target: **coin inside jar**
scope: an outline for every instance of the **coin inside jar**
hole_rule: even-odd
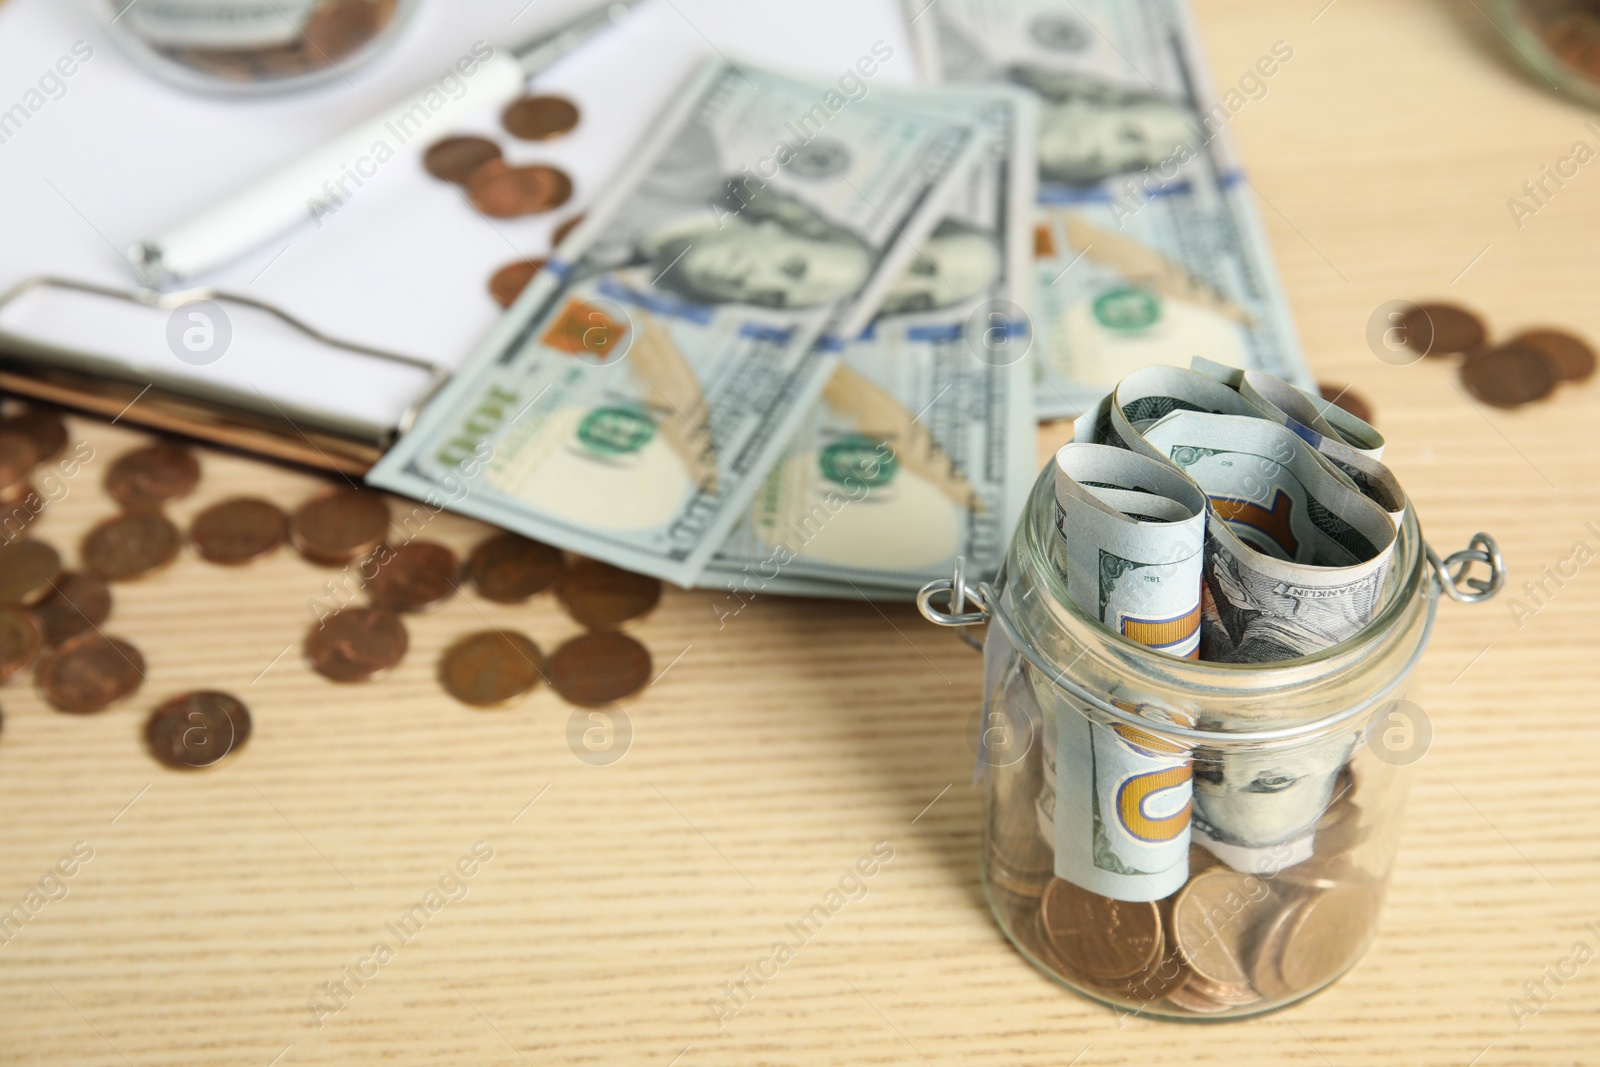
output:
[[[334,681],[344,683],[365,681],[397,665],[403,658],[408,646],[408,634],[399,616],[390,611],[372,608],[347,608],[328,615],[307,632],[304,649],[306,658],[313,670]]]
[[[32,663],[43,647],[44,639],[39,625],[29,613],[15,608],[0,608],[0,682],[8,679]]]
[[[1478,316],[1456,305],[1441,303],[1415,304],[1403,314],[1400,324],[1404,335],[1403,341],[1406,346],[1425,356],[1435,357],[1468,352],[1484,344],[1487,337],[1486,329]]]
[[[1289,923],[1283,939],[1278,965],[1281,978],[1293,994],[1309,993],[1337,977],[1359,957],[1370,936],[1379,904],[1379,893],[1372,887],[1341,887],[1317,892],[1303,903]]]
[[[101,711],[136,691],[144,680],[145,663],[139,651],[126,641],[94,632],[85,632],[70,638],[43,656],[35,671],[36,685],[46,702],[59,711],[81,714]]]
[[[183,770],[204,768],[215,764],[244,745],[250,735],[252,724],[248,709],[235,697],[220,691],[199,691],[180,695],[165,702],[153,710],[145,724],[145,740],[151,755],[166,766]]]
[[[501,159],[501,149],[494,142],[478,136],[455,136],[439,141],[429,148],[424,156],[424,166],[430,175],[443,181],[462,185],[477,168],[492,160]]]
[[[429,542],[413,541],[395,548],[378,550],[373,557],[371,574],[364,578],[364,586],[374,606],[397,612],[420,612],[441,603],[456,592],[460,567],[456,554],[445,546]]]
[[[477,545],[466,564],[466,575],[481,596],[496,603],[518,603],[550,587],[561,575],[565,565],[562,554],[551,546],[506,532],[491,538]]]
[[[1075,970],[1100,983],[1126,982],[1148,970],[1159,958],[1164,940],[1159,911],[1154,903],[1134,903],[1119,901],[1093,893],[1061,878],[1053,879],[1043,894],[1040,913],[1042,928],[1053,950]]]
[[[572,193],[572,182],[565,173],[553,167],[537,165],[512,167],[501,160],[493,160],[482,165],[471,175],[467,183],[468,197],[477,209],[490,217],[509,218],[539,213],[554,209],[567,201]]]
[[[532,259],[514,262],[498,269],[491,277],[488,288],[493,300],[503,308],[510,308],[533,278],[545,267],[547,261],[540,259]]]
[[[1172,925],[1176,949],[1192,973],[1187,985],[1200,996],[1233,1005],[1249,1004],[1259,999],[1246,971],[1247,947],[1257,916],[1257,904],[1269,891],[1266,882],[1256,875],[1243,874],[1224,867],[1215,867],[1192,877],[1175,898],[1172,911]]]
[[[562,136],[576,127],[580,116],[577,106],[571,101],[561,97],[543,95],[522,97],[509,105],[502,112],[502,123],[506,130],[520,139],[536,141],[547,140]]]
[[[556,590],[557,596],[571,617],[580,624],[597,629],[611,627],[646,614],[658,604],[661,594],[661,583],[659,579],[630,572],[597,561],[584,561],[564,573]]]
[[[154,512],[135,512],[117,516],[99,523],[86,534],[80,548],[85,569],[97,578],[109,581],[130,581],[144,576],[171,563],[176,558],[182,543],[181,533],[165,516]]]
[[[1509,343],[1529,346],[1541,353],[1552,366],[1559,381],[1582,382],[1592,377],[1596,369],[1596,355],[1593,349],[1583,340],[1569,333],[1551,329],[1536,329],[1521,332]]]
[[[105,481],[106,491],[126,508],[153,508],[186,495],[194,489],[200,479],[200,465],[190,449],[171,443],[160,443],[155,445],[131,451],[119,457],[108,472]]]
[[[1555,369],[1536,348],[1519,343],[1509,343],[1469,357],[1459,370],[1462,384],[1473,397],[1484,403],[1501,408],[1513,408],[1544,398],[1553,391],[1557,383]]]
[[[223,501],[204,510],[192,522],[189,533],[190,540],[201,557],[210,562],[225,565],[241,565],[275,551],[287,538],[288,518],[277,506],[265,500],[241,497]]]
[[[498,630],[490,630],[469,635],[453,643],[441,657],[438,670],[440,683],[451,696],[468,705],[486,708],[502,706],[517,701],[535,688],[542,677],[543,660],[538,645],[520,633]]]
[[[60,456],[68,442],[68,432],[62,419],[52,411],[41,409],[31,409],[17,415],[0,419],[0,433],[15,433],[32,442],[36,463],[50,462]]]
[[[0,604],[33,605],[49,596],[52,591],[52,583],[61,571],[60,557],[55,550],[45,543],[30,539],[23,539],[0,546]]]
[[[309,561],[321,565],[338,566],[369,553],[379,545],[387,533],[390,518],[387,504],[378,495],[357,489],[337,488],[315,497],[296,510],[290,520],[290,540],[298,552]]]
[[[651,670],[651,658],[644,646],[629,636],[613,631],[599,631],[572,638],[559,647],[550,659],[549,676],[552,687],[569,702],[586,707],[601,707],[638,692],[649,682]]]
[[[52,582],[52,593],[33,607],[33,613],[40,626],[45,644],[55,645],[75,635],[95,628],[106,621],[111,612],[111,595],[107,586],[93,577],[75,572],[63,572]]]

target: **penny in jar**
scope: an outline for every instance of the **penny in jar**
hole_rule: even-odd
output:
[[[356,489],[336,488],[315,497],[298,508],[290,519],[289,534],[292,545],[307,561],[326,566],[339,566],[373,551],[387,534],[390,518],[387,504],[376,494]]]
[[[288,518],[276,505],[262,499],[242,497],[222,501],[202,511],[191,524],[189,538],[201,558],[213,563],[232,566],[242,565],[277,550],[287,538]]]
[[[397,665],[404,657],[409,641],[405,626],[397,614],[378,608],[347,608],[331,614],[312,626],[305,638],[304,651],[307,662],[316,672],[336,682],[347,683],[366,681]]]
[[[139,651],[127,641],[95,632],[85,632],[68,639],[41,657],[35,672],[36,686],[47,703],[61,712],[83,714],[101,711],[135,692],[144,681],[145,662]]]
[[[1133,985],[1153,970],[1160,961],[1165,941],[1160,912],[1152,902],[1129,903],[1098,895],[1057,877],[1045,888],[1040,907],[1040,924],[1047,944],[1068,968],[1096,985],[1120,991]]]
[[[438,670],[440,684],[451,696],[467,705],[483,708],[501,707],[520,700],[535,688],[543,676],[543,658],[537,645],[523,634],[502,630],[490,630],[468,635],[453,643],[441,657]]]
[[[233,695],[218,691],[197,691],[173,697],[153,710],[145,724],[144,736],[148,751],[159,762],[172,769],[191,770],[212,766],[244,745],[250,735],[252,724],[248,708]]]
[[[181,533],[165,516],[155,512],[134,512],[120,515],[99,523],[86,534],[80,546],[80,553],[86,570],[95,577],[108,581],[129,581],[143,577],[170,564],[177,556],[183,540]]]

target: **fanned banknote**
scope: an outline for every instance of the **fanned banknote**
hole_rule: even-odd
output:
[[[682,584],[691,584],[740,518],[834,367],[836,348],[818,341],[858,334],[934,224],[952,183],[966,174],[978,142],[971,124],[883,97],[848,101],[829,88],[721,60],[708,63],[680,92],[627,172],[591,211],[484,344],[368,477],[379,486],[450,507],[546,542]]]
[[[920,55],[931,78],[952,83],[1005,81],[1034,91],[1041,103],[1039,144],[1040,186],[1037,226],[1037,408],[1042,418],[1076,414],[1130,371],[1152,364],[1185,364],[1196,352],[1239,367],[1265,370],[1301,386],[1313,385],[1296,341],[1288,309],[1227,126],[1230,110],[1215,100],[1192,18],[1183,0],[941,0],[934,4],[908,0]],[[1273,71],[1294,56],[1291,45],[1278,41],[1259,62]]]
[[[997,570],[1033,476],[1034,446],[1027,310],[1031,296],[1029,212],[1034,194],[1034,101],[1016,89],[976,87],[923,92],[917,104],[968,117],[983,139],[980,154],[906,272],[890,288],[878,315],[864,333],[843,346],[842,359],[815,406],[698,584],[730,588],[737,599],[764,592],[908,599],[928,581],[947,575],[959,555],[976,581]]]

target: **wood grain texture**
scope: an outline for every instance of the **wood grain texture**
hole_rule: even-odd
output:
[[[140,645],[149,680],[131,702],[99,716],[69,717],[46,709],[23,678],[0,690],[0,913],[14,906],[80,840],[94,856],[0,951],[0,1065],[625,1064],[1149,1065],[1160,1064],[1496,1065],[1600,1063],[1600,961],[1586,964],[1519,1028],[1506,1005],[1600,921],[1598,682],[1600,563],[1584,567],[1519,627],[1505,604],[1442,607],[1419,693],[1437,734],[1417,773],[1391,896],[1375,948],[1341,983],[1303,1005],[1253,1021],[1194,1028],[1117,1016],[1054,987],[1011,950],[988,915],[976,884],[981,812],[967,736],[979,697],[979,658],[908,608],[759,598],[718,625],[718,594],[674,592],[634,632],[666,672],[626,709],[635,733],[628,755],[611,766],[587,766],[567,746],[572,708],[545,689],[514,710],[477,712],[445,698],[432,677],[439,652],[458,634],[492,624],[522,628],[548,649],[576,630],[546,595],[519,609],[464,596],[409,622],[413,649],[394,674],[368,686],[334,687],[305,668],[298,647],[329,573],[284,554],[235,572],[186,557],[151,580],[117,587],[109,631]],[[1600,387],[1579,387],[1521,412],[1484,411],[1466,402],[1446,365],[1389,366],[1363,341],[1368,317],[1386,299],[1445,296],[1482,308],[1499,332],[1551,322],[1600,338],[1594,234],[1600,225],[1600,163],[1592,164],[1518,230],[1505,201],[1579,139],[1600,144],[1585,115],[1509,68],[1474,3],[1392,0],[1199,0],[1215,80],[1230,85],[1280,39],[1295,55],[1232,120],[1313,369],[1368,396],[1434,545],[1449,552],[1481,528],[1501,538],[1517,585],[1560,560],[1600,514],[1593,441]],[[144,713],[170,694],[198,686],[231,689],[252,706],[256,733],[238,757],[208,773],[182,774],[157,766],[138,744]],[[720,1028],[707,1007],[880,841],[894,857]],[[359,960],[481,840],[494,856],[319,1028],[307,1004]],[[113,457],[141,436],[76,420],[97,455],[36,528],[72,559],[80,533],[112,509],[98,484]],[[291,505],[314,491],[316,478],[208,451],[198,492],[170,510],[180,523],[214,500],[245,491]],[[424,534],[466,550],[484,528],[443,515]],[[1040,459],[1066,429],[1043,430]]]

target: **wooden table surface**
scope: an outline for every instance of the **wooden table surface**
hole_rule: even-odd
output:
[[[232,572],[187,557],[150,581],[117,587],[109,631],[137,643],[148,660],[148,682],[132,702],[97,717],[53,713],[21,678],[0,691],[0,913],[22,903],[64,856],[92,854],[0,949],[0,1064],[105,1064],[835,1064],[1563,1064],[1600,1062],[1600,961],[1569,965],[1576,941],[1599,951],[1600,818],[1593,785],[1600,773],[1598,566],[1581,567],[1519,625],[1508,603],[1443,607],[1416,694],[1436,732],[1416,775],[1390,898],[1375,948],[1345,979],[1307,1003],[1252,1021],[1201,1027],[1118,1017],[1049,983],[1007,945],[977,886],[981,797],[969,784],[980,659],[909,608],[763,598],[718,623],[718,594],[677,591],[632,631],[651,648],[660,677],[626,707],[632,746],[610,766],[580,761],[569,733],[595,725],[547,690],[510,711],[472,711],[444,697],[432,678],[438,653],[455,635],[490,624],[523,628],[548,649],[575,630],[547,597],[517,609],[463,597],[409,623],[413,649],[394,674],[369,686],[335,687],[304,667],[298,645],[331,576],[287,554]],[[1499,332],[1551,322],[1600,338],[1600,162],[1587,165],[1518,229],[1506,201],[1580,141],[1600,147],[1591,116],[1543,91],[1504,62],[1478,0],[1200,0],[1198,10],[1218,83],[1231,85],[1280,39],[1295,55],[1232,120],[1313,369],[1368,396],[1434,546],[1450,552],[1481,528],[1501,539],[1517,587],[1600,535],[1600,482],[1594,477],[1600,386],[1577,387],[1517,413],[1485,410],[1464,399],[1445,360],[1400,368],[1376,359],[1363,339],[1369,315],[1386,300],[1446,296],[1481,308]],[[251,705],[256,729],[245,750],[214,771],[183,775],[155,765],[138,743],[145,710],[168,695],[197,686],[230,689]],[[718,1022],[708,1006],[874,847],[893,858],[735,1014]],[[113,510],[99,483],[111,459],[141,436],[81,419],[73,427],[97,454],[35,529],[72,559],[81,531]],[[246,490],[291,505],[316,487],[313,477],[207,451],[200,490],[171,510],[181,523],[209,501]],[[466,549],[484,528],[445,515],[424,535]],[[1542,978],[1549,996],[1518,1020],[1507,1003]],[[420,903],[425,922],[402,942],[388,926]],[[446,878],[476,848],[473,878]],[[1041,459],[1066,430],[1041,431]],[[383,940],[393,957],[364,963]]]

